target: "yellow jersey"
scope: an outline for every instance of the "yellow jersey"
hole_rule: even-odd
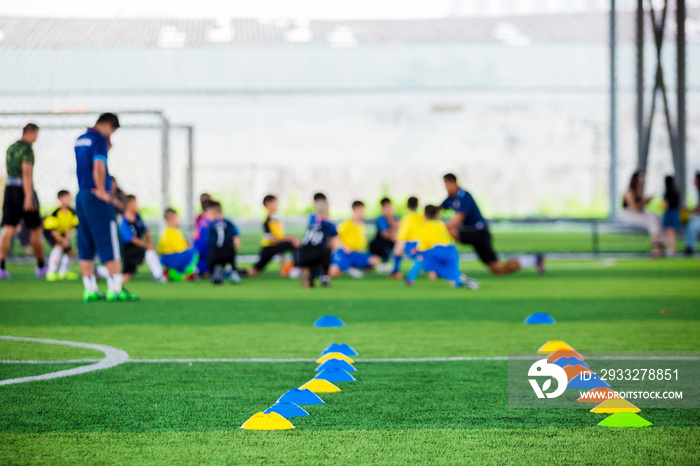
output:
[[[44,223],[44,230],[53,230],[61,235],[65,235],[70,230],[74,228],[78,225],[78,218],[74,211],[69,208],[64,211],[60,208],[58,208],[45,218]]]
[[[419,242],[417,249],[420,251],[426,251],[436,246],[440,246],[453,244],[453,239],[448,230],[444,222],[440,220],[426,220],[423,225],[420,231],[418,240]]]
[[[158,254],[164,255],[178,253],[182,252],[188,249],[188,244],[182,233],[177,229],[173,227],[166,227],[158,243]]]
[[[425,222],[425,219],[423,215],[417,212],[408,212],[400,221],[397,234],[397,240],[403,242],[410,242],[417,241],[422,227]]]
[[[261,243],[262,247],[267,247],[275,245],[277,242],[285,237],[285,232],[282,223],[272,217],[268,216],[263,224],[263,231],[264,229],[263,237]]]
[[[362,222],[356,222],[350,219],[341,222],[338,228],[338,234],[341,241],[347,246],[354,251],[364,252],[367,246],[366,225]]]

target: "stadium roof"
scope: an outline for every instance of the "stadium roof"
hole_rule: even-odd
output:
[[[319,21],[235,19],[227,20],[185,19],[76,19],[52,18],[0,17],[0,46],[41,47],[112,46],[135,46],[175,48],[216,44],[255,45],[311,44],[343,47],[378,44],[419,44],[475,42],[484,43],[504,43],[508,45],[526,45],[530,43],[608,42],[608,21],[606,13],[578,13],[503,17],[453,18],[419,20]],[[634,36],[634,12],[621,12],[619,16],[618,39],[623,42],[632,41]],[[700,21],[700,9],[689,9],[689,21]]]

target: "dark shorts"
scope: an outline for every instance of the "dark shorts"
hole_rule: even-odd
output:
[[[271,246],[262,247],[260,253],[258,262],[252,267],[258,271],[262,271],[267,265],[276,255],[281,254],[288,251],[293,251],[294,248],[291,242],[281,242]]]
[[[53,237],[52,230],[50,230],[44,229],[44,236],[51,248],[55,247],[57,243],[56,239]],[[72,249],[72,246],[70,246],[62,249],[65,253],[69,253]]]
[[[224,248],[211,247],[208,254],[208,262],[209,270],[213,271],[216,265],[224,266],[230,264],[236,271],[236,253],[234,247],[222,247]]]
[[[492,238],[488,229],[460,228],[459,233],[459,237],[460,243],[473,246],[480,260],[485,264],[489,264],[498,261],[498,257],[492,246]]]
[[[332,254],[330,249],[324,246],[317,247],[309,246],[304,246],[298,250],[298,256],[296,262],[298,267],[314,269],[313,270],[321,269],[322,273],[327,274],[331,263],[331,258]]]
[[[146,250],[138,246],[128,243],[123,246],[122,254],[123,268],[122,273],[132,275],[136,273],[138,266],[142,264],[144,260]]]
[[[34,211],[29,212],[24,210],[24,190],[22,186],[6,186],[4,196],[2,226],[9,226],[16,227],[23,218],[26,227],[31,230],[41,226],[41,220],[39,214],[39,204],[36,192],[33,193],[33,199]]]
[[[387,262],[392,255],[395,243],[382,237],[378,235],[369,243],[369,252],[373,255],[379,256],[382,260],[382,262]]]

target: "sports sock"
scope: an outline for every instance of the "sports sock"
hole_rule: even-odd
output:
[[[97,285],[96,279],[94,275],[90,276],[83,276],[83,278],[82,278],[85,290],[91,292],[98,292],[99,290],[98,286]]]
[[[96,275],[106,280],[107,279],[109,278],[109,272],[105,266],[101,265],[96,267]]]
[[[44,259],[42,258],[37,260],[37,266],[38,268],[42,268],[45,267],[46,264]]]
[[[64,276],[69,270],[72,263],[72,259],[66,254],[64,254],[61,260],[59,273]]]
[[[154,279],[160,279],[163,275],[163,268],[158,257],[157,253],[153,250],[147,250],[145,253],[145,261],[152,273]]]
[[[537,256],[534,254],[528,254],[530,255],[526,255],[518,257],[517,260],[521,268],[525,268],[535,266],[537,262]]]
[[[402,256],[394,256],[394,267],[392,273],[393,274],[395,274],[399,272],[402,259]]]
[[[108,285],[108,289],[114,293],[119,294],[122,290],[123,281],[123,277],[121,273],[116,273],[118,274],[110,275],[107,279]]]
[[[0,262],[0,269],[5,270],[6,268],[6,261],[5,259],[1,259]]]
[[[49,256],[48,265],[48,273],[54,273],[58,271],[60,262],[63,255],[63,250],[59,247],[54,247],[51,251]]]

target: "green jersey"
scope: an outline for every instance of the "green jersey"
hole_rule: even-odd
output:
[[[25,142],[20,140],[10,146],[7,151],[6,166],[7,164],[7,176],[13,178],[22,178],[22,166],[23,162],[27,162],[33,165],[34,163],[34,154],[31,145]]]

